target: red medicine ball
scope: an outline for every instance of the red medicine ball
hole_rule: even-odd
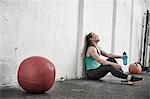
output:
[[[142,72],[142,68],[140,64],[136,63],[132,64],[130,64],[128,70],[129,68],[129,72],[132,74],[140,74]]]
[[[54,82],[55,78],[55,68],[52,62],[47,59],[43,57],[37,56],[34,56],[30,57],[24,60],[23,61],[20,65],[18,72],[18,82],[21,87],[28,92],[33,93],[42,93],[49,90],[52,86]]]

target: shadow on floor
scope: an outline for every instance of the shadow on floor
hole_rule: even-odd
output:
[[[47,99],[51,96],[47,93],[39,94],[31,94],[26,92],[19,88],[13,87],[5,87],[0,90],[1,94],[0,96],[2,97],[0,99],[32,99],[34,96],[34,99],[44,99],[42,98]]]

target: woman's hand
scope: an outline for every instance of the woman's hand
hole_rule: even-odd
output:
[[[111,54],[106,55],[109,57],[107,58],[113,58],[115,57]]]

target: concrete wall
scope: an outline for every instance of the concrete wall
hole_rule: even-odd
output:
[[[73,1],[67,0],[61,1],[63,0],[58,0],[56,1],[52,0],[46,1],[48,0],[29,0],[25,1],[19,0],[11,1],[13,0],[1,0],[0,2],[1,18],[0,24],[1,26],[0,32],[1,31],[0,37],[3,39],[0,39],[1,43],[0,50],[1,48],[0,55],[0,64],[2,72],[1,75],[2,73],[3,84],[12,84],[16,82],[16,79],[18,67],[21,61],[27,57],[35,55],[38,55],[43,56],[49,59],[55,64],[56,70],[56,79],[58,79],[62,77],[75,78],[76,71],[76,55],[77,45],[78,19],[79,1],[77,0]]]
[[[99,46],[103,49],[108,52],[111,52],[111,48],[112,26],[113,9],[113,0],[88,0],[85,2],[84,13],[84,25],[83,29],[84,33],[94,32],[98,33],[98,34],[100,37],[100,41]]]
[[[145,3],[146,9],[150,10],[150,1],[149,0],[145,0]]]
[[[146,28],[142,26],[144,25],[144,22],[142,21],[146,19],[143,19],[145,15],[144,12],[145,14],[146,10],[144,6],[144,1],[138,0],[137,1],[135,0],[133,6],[133,17],[132,28],[131,35],[132,37],[130,41],[131,42],[130,45],[131,43],[130,48],[131,46],[130,51],[131,51],[130,54],[131,60],[130,60],[131,62],[138,61],[139,61],[139,54],[141,50],[141,44],[142,36],[144,35],[145,31],[145,29],[143,32],[143,28]]]
[[[97,32],[100,37],[100,41],[99,46],[108,53],[111,52],[118,54],[122,54],[125,50],[128,54],[129,58],[129,63],[138,61],[138,55],[140,46],[139,44],[142,31],[142,26],[141,28],[143,13],[144,15],[144,1],[140,0],[13,0],[1,0],[0,3],[0,50],[1,48],[0,55],[0,81],[4,80],[0,83],[0,87],[3,83],[3,85],[9,85],[14,84],[18,81],[16,79],[18,67],[21,61],[27,57],[35,55],[43,56],[51,60],[55,64],[56,70],[56,80],[58,80],[62,77],[67,78],[79,78],[82,76],[85,39],[86,34],[90,32]],[[123,66],[123,70],[127,71],[127,66]],[[119,63],[122,64],[122,60],[118,60]]]
[[[123,54],[123,51],[127,52],[128,56],[128,64],[135,62],[138,62],[139,60],[141,45],[140,45],[142,37],[141,38],[142,32],[142,21],[144,14],[144,8],[145,6],[144,1],[140,0],[118,0],[117,4],[116,17],[116,21],[115,44],[115,53]],[[123,66],[124,71],[128,71],[128,65],[126,66],[125,67],[122,63],[122,60],[117,61]]]
[[[131,17],[132,13],[132,1],[130,0],[117,0],[116,16],[116,22],[115,26],[116,24],[115,33],[115,40],[114,53],[122,55],[123,52],[126,52],[128,56],[129,56],[131,55],[129,55],[130,45],[130,36],[131,30],[130,32],[132,21],[131,19],[132,15]],[[128,71],[128,67],[123,65],[122,59],[117,61],[121,64],[122,64],[124,71]],[[130,60],[130,57],[127,58],[129,59],[127,60]]]
[[[0,65],[2,73],[0,75],[1,75],[2,83],[7,85],[8,84],[12,84],[16,78],[16,69],[17,65],[16,60],[16,51],[15,47],[16,47],[17,36],[19,24],[19,6],[20,5],[19,2],[12,2],[1,0],[0,3],[0,8],[1,12],[0,17],[1,21],[0,19],[0,43],[1,41],[0,46]]]

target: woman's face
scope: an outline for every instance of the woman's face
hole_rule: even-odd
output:
[[[96,41],[94,42],[99,42],[100,40],[98,34],[94,33],[91,33],[92,36],[91,40]]]

